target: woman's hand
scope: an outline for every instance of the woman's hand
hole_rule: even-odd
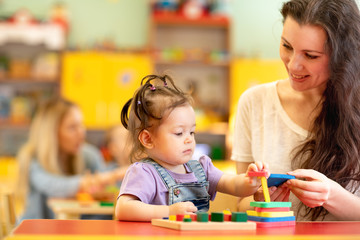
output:
[[[278,187],[276,187],[274,186],[269,188],[269,193],[271,201],[284,202],[288,202],[289,200],[290,190],[289,188],[282,185]],[[254,200],[257,201],[264,201],[264,196],[262,188],[259,188],[257,192],[254,195]]]
[[[297,179],[292,179],[283,184],[285,186],[289,188],[291,192],[297,196],[305,205],[312,208],[322,206],[327,202],[329,198],[331,193],[331,189],[335,182],[328,178],[320,172],[314,170],[306,169],[300,169],[287,173],[293,175],[294,175]],[[297,178],[302,178],[303,180]]]

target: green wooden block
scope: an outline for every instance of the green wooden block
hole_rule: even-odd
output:
[[[291,207],[292,202],[250,202],[250,206],[264,208],[269,208],[286,207]]]
[[[192,222],[192,219],[190,218],[185,218],[184,217],[183,222]]]
[[[100,204],[100,206],[114,206],[114,203],[113,202],[109,202],[101,201]]]
[[[221,212],[212,212],[211,215],[211,221],[214,222],[224,222],[224,214]]]
[[[197,215],[197,221],[200,222],[208,222],[209,220],[209,214],[206,212],[198,212]]]
[[[247,213],[243,212],[232,212],[231,219],[232,222],[247,222]]]

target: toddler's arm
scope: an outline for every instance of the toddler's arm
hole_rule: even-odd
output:
[[[217,187],[217,191],[237,196],[242,197],[253,195],[261,185],[261,180],[257,177],[249,177],[247,172],[254,171],[263,171],[267,172],[267,179],[270,175],[267,164],[260,162],[256,162],[249,165],[246,173],[237,175],[227,174],[223,174],[218,183]]]
[[[191,214],[196,213],[197,209],[192,202],[184,202],[176,203],[170,206],[164,205],[157,205],[147,204],[142,202],[136,197],[132,195],[121,195],[117,201],[115,212],[115,216],[117,220],[132,221],[151,221],[151,219],[160,219],[164,217],[168,217],[169,215],[186,214]]]

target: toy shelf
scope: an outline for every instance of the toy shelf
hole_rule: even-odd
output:
[[[62,28],[56,24],[44,23],[22,23],[0,22],[0,112],[0,156],[14,156],[27,138],[30,123],[36,109],[40,102],[53,96],[59,95],[60,91],[61,59],[62,51],[65,47],[66,37]]]
[[[184,25],[196,27],[196,26],[201,27],[213,27],[228,28],[230,24],[230,20],[225,16],[205,16],[194,19],[191,19],[178,14],[172,13],[154,13],[153,16],[153,22],[159,25]]]
[[[192,19],[178,13],[164,12],[155,10],[151,15],[150,28],[150,38],[149,47],[154,64],[156,74],[169,74],[181,89],[192,92],[197,122],[197,144],[208,144],[212,149],[222,149],[217,159],[225,159],[229,157],[228,147],[226,143],[228,125],[229,109],[229,85],[231,53],[230,48],[230,38],[231,22],[229,18],[225,16],[204,14],[200,17]],[[215,129],[221,129],[221,131],[214,132]]]
[[[64,32],[61,27],[55,24],[20,24],[4,23],[0,23],[0,46],[10,42],[12,43],[15,42],[31,45],[44,44],[48,49],[55,50],[62,50],[65,46],[65,39]]]

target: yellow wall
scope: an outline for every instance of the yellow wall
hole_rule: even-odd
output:
[[[83,111],[84,115],[85,125],[90,128],[105,128],[120,122],[120,113],[122,108],[126,101],[132,97],[134,92],[140,85],[141,79],[146,75],[151,74],[153,68],[151,59],[147,55],[139,54],[125,54],[97,52],[68,52],[64,54],[61,88],[61,95],[77,103]]]
[[[231,62],[230,85],[230,127],[232,132],[234,117],[236,110],[237,105],[239,98],[244,91],[250,87],[259,84],[273,81],[281,79],[287,78],[287,73],[285,68],[281,60],[275,60],[253,59],[235,59]]]

